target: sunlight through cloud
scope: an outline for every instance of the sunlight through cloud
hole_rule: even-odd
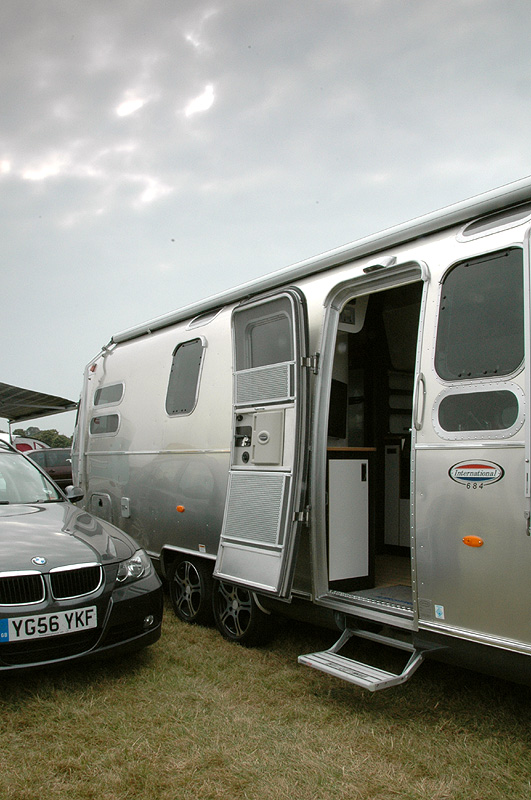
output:
[[[23,179],[31,181],[39,181],[59,175],[64,169],[66,163],[63,159],[57,158],[53,158],[48,161],[35,168],[28,168],[23,171],[22,174]]]
[[[195,114],[208,110],[213,105],[215,97],[214,93],[214,89],[212,85],[208,84],[202,94],[190,101],[186,107],[184,112],[186,117],[189,117]]]
[[[205,49],[206,47],[203,37],[203,30],[209,19],[217,14],[217,10],[210,9],[203,13],[199,22],[194,29],[184,34],[184,39],[196,49],[196,50]]]
[[[121,117],[129,116],[141,108],[142,108],[145,103],[145,101],[139,98],[131,98],[120,103],[116,110],[116,114]]]

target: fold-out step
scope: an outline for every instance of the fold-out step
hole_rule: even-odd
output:
[[[388,637],[359,630],[345,629],[340,638],[333,647],[325,651],[299,656],[298,663],[312,667],[371,691],[376,691],[404,683],[410,678],[423,661],[425,651],[417,649],[411,644]],[[411,656],[401,673],[396,674],[341,655],[338,652],[352,636],[358,636],[411,652]]]

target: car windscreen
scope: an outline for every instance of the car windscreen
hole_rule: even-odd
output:
[[[35,503],[52,502],[64,499],[52,483],[34,465],[21,455],[14,452],[0,452],[0,504]]]

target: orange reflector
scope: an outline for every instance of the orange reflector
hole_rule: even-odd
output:
[[[480,537],[476,536],[465,536],[462,541],[463,541],[465,545],[472,547],[479,547],[483,546],[484,542]]]
[[[178,505],[177,504],[176,509],[179,513],[183,513],[185,511],[185,507],[182,505]]]

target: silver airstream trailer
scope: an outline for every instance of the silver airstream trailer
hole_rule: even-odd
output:
[[[339,640],[330,650],[301,656],[299,661],[374,691],[406,681],[428,655],[521,681],[531,677],[530,394],[529,240],[531,227],[531,179],[526,179],[316,257],[114,336],[86,369],[74,445],[75,480],[84,490],[87,510],[125,529],[147,550],[168,582],[175,612],[185,621],[207,623],[212,617],[223,636],[244,643],[258,642],[277,612],[337,627]],[[391,673],[346,655],[345,643],[359,636],[406,651],[404,670]]]

